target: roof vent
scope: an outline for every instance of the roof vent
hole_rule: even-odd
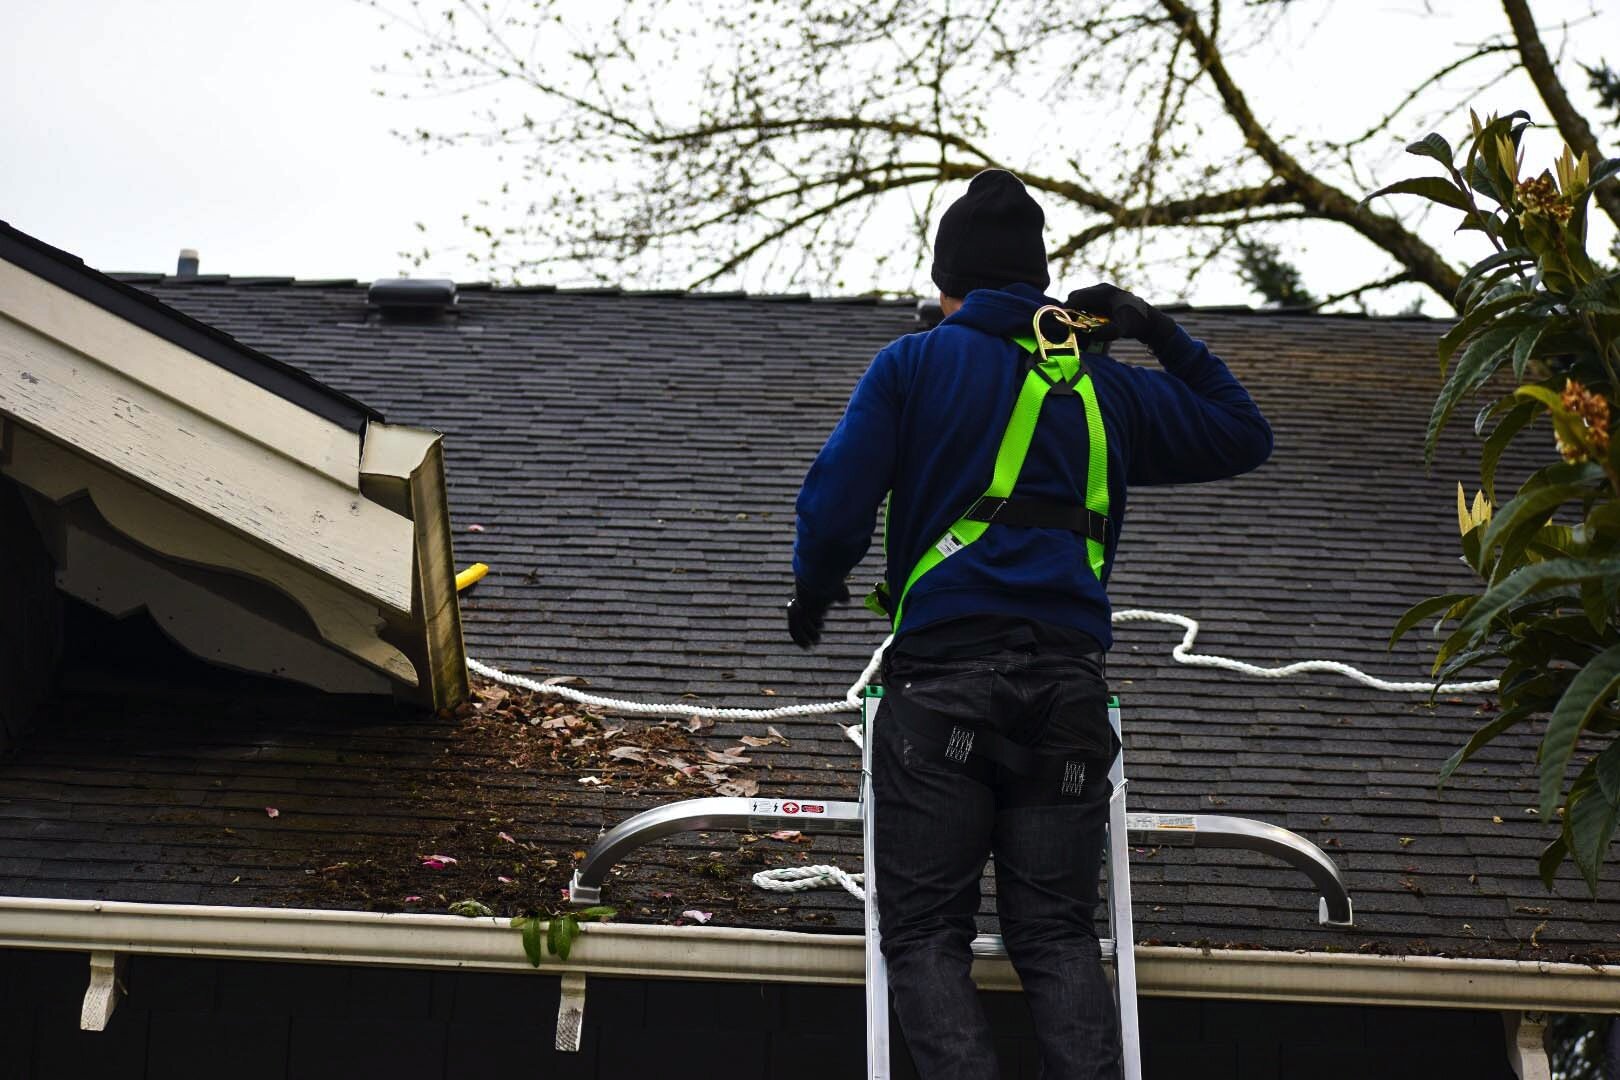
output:
[[[939,324],[943,319],[943,312],[939,299],[918,299],[915,317],[920,329],[931,329]]]
[[[379,312],[384,321],[405,322],[436,322],[454,310],[457,302],[456,283],[447,279],[417,279],[401,278],[375,281],[368,288],[368,304]]]
[[[199,255],[196,249],[184,248],[179,251],[176,272],[176,277],[195,277],[199,274],[200,262]]]

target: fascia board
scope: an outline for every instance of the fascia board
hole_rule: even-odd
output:
[[[0,897],[0,946],[302,962],[535,972],[523,956],[519,936],[502,918]],[[1148,995],[1226,999],[1511,1010],[1620,1012],[1620,967],[1455,958],[1154,947],[1137,947],[1139,992]],[[586,924],[568,962],[546,959],[541,974],[577,972],[612,976],[858,985],[864,981],[864,937],[736,928]],[[1016,990],[1016,976],[1005,959],[974,961],[974,978],[985,989]]]
[[[0,259],[0,313],[64,345],[96,363],[114,369],[128,379],[207,416],[278,455],[286,457],[356,490],[361,446],[359,434],[278,395],[13,264]]]
[[[411,612],[414,529],[411,520],[367,499],[359,492],[359,439],[329,422],[304,413],[289,417],[284,439],[277,439],[265,419],[286,402],[242,380],[226,389],[237,403],[219,412],[207,393],[216,374],[236,378],[192,356],[195,392],[170,384],[178,398],[123,370],[151,376],[149,365],[114,351],[111,361],[81,352],[7,315],[0,315],[0,414],[7,415],[121,474],[353,589],[408,617]],[[312,427],[336,440],[349,439],[347,475],[340,479],[328,443],[321,468],[283,450],[298,443]],[[249,436],[231,422],[256,395],[267,411]],[[181,351],[167,358],[184,366],[188,355]]]

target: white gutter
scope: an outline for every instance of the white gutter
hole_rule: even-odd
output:
[[[0,946],[96,952],[531,972],[518,936],[505,920],[439,915],[133,903],[0,897]],[[1620,967],[1518,961],[1139,946],[1136,951],[1140,993],[1161,996],[1510,1010],[1620,1012]],[[864,975],[862,936],[708,927],[587,924],[567,963],[548,957],[539,970],[543,974],[579,973],[639,977],[861,985]],[[973,969],[979,984],[987,989],[1015,990],[1016,978],[1006,961],[979,959]]]

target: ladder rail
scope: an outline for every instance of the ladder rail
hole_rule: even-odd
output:
[[[865,990],[867,1017],[866,1029],[868,1080],[889,1080],[891,1068],[889,1017],[889,996],[886,963],[882,953],[877,894],[875,823],[875,802],[872,779],[873,726],[881,699],[881,689],[869,686],[863,698],[863,723],[861,796],[865,897],[864,910],[865,942]]]
[[[1123,745],[1118,701],[1114,699],[1109,702],[1109,722],[1120,742],[1120,749],[1110,769],[1109,779],[1112,783],[1106,844],[1109,862],[1108,880],[1108,904],[1110,935],[1114,942],[1114,989],[1118,1015],[1125,1080],[1141,1080],[1140,1035],[1135,958],[1135,939],[1129,871],[1129,839]]]

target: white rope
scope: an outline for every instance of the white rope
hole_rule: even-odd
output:
[[[711,707],[678,702],[642,702],[587,693],[562,685],[552,680],[538,681],[525,676],[508,673],[471,658],[466,659],[469,670],[498,682],[542,694],[560,697],[581,704],[598,706],[619,712],[646,716],[694,716],[716,719],[765,721],[795,716],[819,715],[860,710],[860,693],[876,674],[884,650],[892,639],[892,634],[879,645],[866,666],[840,702],[826,702],[761,709]]]
[[[1348,664],[1330,660],[1308,660],[1272,667],[1265,667],[1223,657],[1191,653],[1199,628],[1198,621],[1180,614],[1139,609],[1114,610],[1111,618],[1114,623],[1153,621],[1179,626],[1185,630],[1182,640],[1172,651],[1172,657],[1178,662],[1192,666],[1222,669],[1259,678],[1276,679],[1317,672],[1338,674],[1376,690],[1395,693],[1465,693],[1493,691],[1499,687],[1496,679],[1441,684],[1437,687],[1433,682],[1415,681],[1391,681],[1372,676]]]
[[[876,674],[884,651],[892,639],[891,634],[877,647],[864,669],[846,692],[842,701],[783,706],[769,709],[721,708],[677,702],[642,702],[587,693],[550,681],[540,681],[503,671],[469,658],[468,669],[493,680],[534,692],[631,714],[654,716],[695,716],[713,719],[768,721],[781,718],[860,711],[860,694]],[[1278,679],[1311,673],[1335,673],[1376,690],[1395,693],[1469,693],[1497,690],[1498,680],[1436,684],[1422,681],[1392,681],[1373,676],[1341,661],[1315,659],[1268,667],[1224,657],[1192,653],[1200,625],[1197,620],[1181,614],[1140,609],[1114,610],[1113,623],[1158,622],[1183,628],[1183,640],[1172,649],[1173,660],[1191,666],[1221,669],[1258,678]],[[859,740],[850,728],[845,729],[858,744]]]
[[[853,895],[864,900],[864,873],[849,873],[836,866],[828,865],[811,865],[759,871],[752,876],[756,886],[769,891],[786,892],[796,892],[835,885],[839,885]]]

